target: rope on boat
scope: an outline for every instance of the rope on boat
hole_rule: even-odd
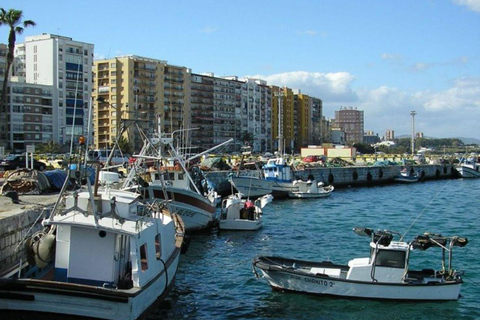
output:
[[[400,241],[403,241],[403,239],[408,232],[416,222],[427,209],[431,204],[446,187],[450,181],[451,180],[447,180],[447,181],[445,184],[437,193],[425,207],[414,220],[411,224],[407,229],[403,235],[401,236]]]

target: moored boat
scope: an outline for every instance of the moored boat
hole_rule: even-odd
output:
[[[269,194],[259,198],[253,202],[249,199],[243,199],[241,194],[235,193],[222,200],[221,212],[219,220],[219,228],[225,230],[259,230],[263,225],[262,210],[266,205],[272,201],[273,197]]]
[[[264,176],[266,181],[272,182],[272,195],[276,198],[283,198],[288,197],[289,192],[294,192],[298,190],[298,186],[293,184],[294,178],[295,173],[291,165],[287,164],[285,157],[279,155],[278,157],[270,159],[267,162],[263,167]]]
[[[54,316],[65,318],[76,316],[87,318],[133,320],[146,315],[148,309],[166,298],[174,283],[178,266],[184,233],[183,221],[168,209],[168,202],[145,203],[139,193],[110,188],[112,184],[118,182],[118,174],[104,171],[99,174],[104,186],[87,187],[66,193],[67,180],[51,213],[43,222],[44,229],[25,240],[25,247],[28,258],[0,274],[0,310],[11,313]]]
[[[406,170],[408,169],[404,168],[394,177],[394,182],[409,183],[418,182],[420,178],[420,177],[416,171],[412,168],[411,170]]]
[[[257,272],[258,268],[274,289],[347,298],[359,298],[420,301],[455,300],[459,298],[463,272],[454,270],[452,266],[452,251],[455,246],[464,247],[468,242],[467,238],[457,237],[444,237],[440,235],[427,233],[417,236],[409,243],[402,241],[393,241],[395,233],[388,231],[376,231],[366,228],[354,228],[357,234],[370,237],[370,257],[356,258],[349,261],[347,265],[340,265],[327,261],[319,262],[298,260],[271,256],[262,256],[254,259],[253,266],[256,276],[261,277]],[[411,250],[417,249],[425,250],[431,247],[440,247],[442,251],[442,267],[438,270],[431,269],[413,270],[409,268]]]
[[[334,186],[330,185],[326,186],[323,182],[318,182],[314,179],[310,179],[306,181],[302,180],[295,180],[293,183],[294,186],[298,186],[298,190],[289,192],[288,194],[290,198],[317,198],[328,197],[334,190]]]
[[[475,159],[471,158],[473,159],[463,159],[459,162],[455,168],[459,174],[462,178],[480,178],[480,162],[475,161]]]

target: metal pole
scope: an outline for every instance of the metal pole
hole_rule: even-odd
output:
[[[415,143],[415,122],[414,120],[416,113],[415,111],[411,111],[412,121],[412,126],[411,143],[411,152],[412,156],[414,155]]]

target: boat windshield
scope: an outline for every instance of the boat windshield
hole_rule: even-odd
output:
[[[403,268],[405,267],[406,253],[405,251],[391,250],[387,250],[379,249],[376,255],[376,261],[375,265],[378,267]],[[372,258],[374,253],[375,249],[372,248]]]

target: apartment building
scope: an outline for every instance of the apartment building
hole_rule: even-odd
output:
[[[351,107],[341,107],[339,111],[335,111],[335,118],[334,122],[336,127],[342,128],[345,133],[345,138],[347,143],[352,144],[359,142],[363,142],[364,128],[364,112],[355,108]]]
[[[52,86],[51,94],[52,110],[52,136],[46,135],[42,142],[50,140],[66,143],[73,140],[76,144],[80,136],[86,136],[91,131],[88,127],[89,108],[91,103],[92,81],[92,70],[94,50],[94,45],[74,40],[68,37],[45,33],[41,35],[26,37],[24,43],[19,45],[17,49],[14,71],[17,75],[25,77],[26,83],[48,86]]]
[[[266,81],[251,78],[247,78],[243,83],[241,93],[241,106],[239,112],[241,121],[240,126],[241,133],[247,132],[252,134],[254,138],[252,148],[253,152],[263,152],[272,150],[272,99],[271,88],[267,86]]]
[[[388,129],[390,130],[386,130],[385,136],[384,140],[391,141],[393,141],[395,139],[394,130]]]
[[[0,110],[0,147],[4,147],[8,145],[8,138],[7,140],[8,132],[8,122],[7,117],[6,106],[4,106],[3,110]],[[8,49],[7,45],[3,44],[0,44],[0,93],[3,89],[3,83],[7,65],[7,60],[6,60]]]
[[[143,144],[142,136],[138,130],[142,131],[145,135],[150,135],[157,131],[159,125],[163,133],[171,133],[181,129],[188,128],[191,118],[188,100],[190,93],[190,69],[183,67],[168,65],[166,61],[131,55],[95,61],[93,69],[94,77],[93,96],[95,104],[94,121],[94,146],[99,149],[110,147],[124,127],[122,136],[129,142],[134,152],[140,150]]]
[[[55,132],[53,124],[53,106],[52,102],[53,92],[53,87],[49,85],[32,84],[26,83],[21,77],[12,77],[10,81],[10,103],[8,107],[9,121],[9,135],[8,140],[10,141],[13,152],[19,153],[25,151],[27,146],[34,145],[54,140],[54,136]],[[60,134],[60,144],[64,143],[62,136]]]

